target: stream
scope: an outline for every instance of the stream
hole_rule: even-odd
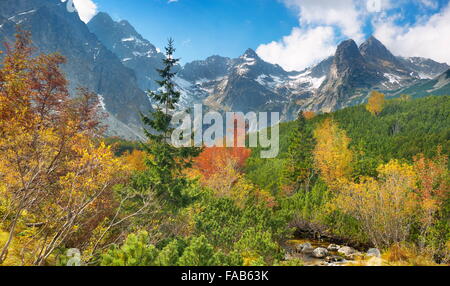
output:
[[[371,256],[369,257],[365,256],[365,252],[364,249],[358,249],[352,248],[355,252],[362,256],[356,260],[348,257],[345,258],[343,254],[340,253],[336,250],[329,250],[329,246],[334,243],[326,240],[308,239],[300,238],[302,239],[297,239],[289,240],[284,243],[283,248],[287,251],[286,260],[291,260],[296,258],[302,260],[305,266],[339,266],[362,265],[377,265],[381,264],[381,258]],[[306,244],[304,243],[309,243],[312,247],[312,249],[323,248],[328,249],[328,253],[324,258],[317,258],[313,256],[311,252],[303,252],[298,249],[300,245]],[[334,257],[342,261],[337,261],[327,262],[327,258]]]

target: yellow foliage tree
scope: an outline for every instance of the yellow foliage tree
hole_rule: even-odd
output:
[[[385,95],[377,91],[372,91],[370,96],[368,100],[368,104],[366,105],[366,109],[371,113],[376,116],[382,112],[385,102]]]
[[[364,232],[375,246],[380,248],[389,246],[395,243],[405,241],[410,231],[413,222],[413,215],[418,211],[418,199],[414,191],[416,184],[416,174],[412,166],[394,160],[378,168],[379,176],[377,179],[369,178],[362,178],[360,183],[347,182],[341,185],[337,197],[334,201],[335,206],[343,212],[350,215],[358,220]]]
[[[345,131],[340,129],[339,128],[336,122],[331,119],[327,119],[318,126],[314,132],[314,136],[316,140],[316,146],[313,152],[316,170],[317,168],[325,182],[330,186],[334,186],[340,180],[344,180],[350,177],[352,170],[351,164],[353,155],[349,148],[350,138],[348,138]]]
[[[132,170],[137,171],[142,171],[146,170],[145,160],[148,155],[143,151],[134,149],[131,153],[128,152],[123,155],[123,160],[129,165]]]
[[[115,158],[111,149],[103,144],[95,143],[95,137],[99,135],[103,129],[100,124],[97,96],[81,88],[77,99],[71,99],[67,87],[67,82],[58,66],[66,61],[59,54],[32,56],[30,37],[27,33],[19,33],[14,47],[8,47],[0,73],[0,209],[2,238],[0,242],[0,264],[5,262],[9,254],[19,257],[20,264],[44,265],[55,249],[77,236],[87,236],[114,208],[112,188],[127,175],[127,168],[119,159]]]

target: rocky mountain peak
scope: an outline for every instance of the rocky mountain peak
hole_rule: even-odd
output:
[[[350,39],[342,42],[338,46],[335,55],[333,64],[335,69],[336,74],[333,76],[339,76],[337,75],[343,73],[346,71],[356,69],[363,69],[366,64],[364,59],[359,51],[358,47],[354,41]]]
[[[151,89],[152,90],[158,87],[154,80],[160,78],[156,69],[161,67],[162,60],[165,56],[159,52],[154,45],[142,37],[128,21],[123,20],[119,22],[114,21],[107,13],[98,13],[88,24],[89,30],[96,35],[99,40],[110,50],[119,57],[123,64],[135,72],[140,88],[143,90]]]
[[[361,53],[364,57],[388,61],[392,62],[397,61],[394,55],[377,39],[373,36],[370,36],[359,48],[359,49]]]
[[[113,20],[108,13],[103,12],[99,12],[89,21],[101,21],[105,23],[111,23],[111,25],[114,21]]]
[[[242,56],[242,58],[259,59],[260,59],[256,52],[252,49],[250,48],[245,51],[245,52]]]

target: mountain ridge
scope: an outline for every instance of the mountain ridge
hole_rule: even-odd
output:
[[[282,120],[294,120],[300,110],[327,112],[365,102],[371,90],[379,90],[388,96],[396,96],[409,88],[414,96],[421,96],[431,90],[445,92],[446,80],[438,79],[450,66],[429,59],[416,57],[410,58],[395,56],[375,37],[371,36],[359,46],[351,39],[341,42],[337,47],[335,54],[302,71],[286,71],[279,65],[266,62],[252,49],[247,49],[240,57],[232,58],[215,55],[176,67],[178,73],[174,80],[181,93],[179,109],[191,109],[193,104],[202,103],[209,108],[224,112],[273,111],[280,112]],[[99,12],[86,26],[75,13],[68,13],[63,4],[57,0],[3,0],[5,4],[0,7],[0,34],[6,41],[12,41],[18,23],[31,30],[36,44],[42,52],[59,51],[68,58],[69,64],[64,67],[73,90],[77,86],[85,86],[97,93],[111,117],[112,134],[124,137],[140,136],[139,112],[151,110],[151,103],[144,91],[159,88],[155,82],[159,77],[156,69],[160,68],[164,56],[151,42],[146,39],[126,20],[114,21],[107,13]]]

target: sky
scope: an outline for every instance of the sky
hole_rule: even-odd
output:
[[[339,42],[351,38],[359,44],[372,34],[388,47],[395,55],[425,57],[450,64],[450,0],[125,0],[73,0],[82,20],[86,22],[100,11],[109,13],[115,20],[128,20],[142,36],[161,49],[169,37],[174,38],[177,49],[177,56],[181,58],[183,63],[203,59],[212,55],[238,57],[248,48],[255,49],[260,57],[269,62],[278,64],[287,70],[302,70],[321,61],[334,53]]]

